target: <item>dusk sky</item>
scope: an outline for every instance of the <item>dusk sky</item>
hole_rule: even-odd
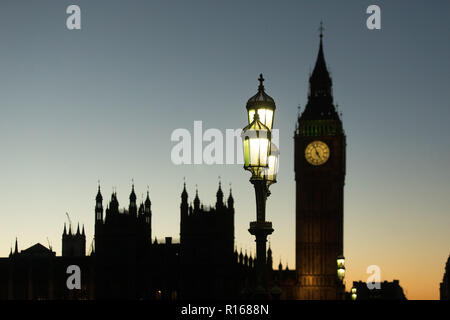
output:
[[[280,130],[280,172],[267,203],[267,219],[272,221],[275,230],[270,239],[276,268],[280,260],[291,269],[295,268],[295,196],[293,134],[299,106],[307,102],[308,78],[315,62],[319,45],[319,22],[324,24],[324,53],[333,81],[334,99],[343,115],[343,123],[347,138],[347,169],[344,204],[344,248],[347,289],[356,280],[367,280],[366,267],[377,264],[381,269],[381,281],[399,279],[408,299],[438,299],[445,263],[450,253],[450,89],[449,1],[210,1],[131,1],[1,0],[0,8],[0,256],[7,256],[17,236],[20,251],[38,242],[47,246],[47,236],[57,254],[61,255],[61,237],[67,211],[73,221],[85,224],[88,248],[94,233],[94,207],[98,179],[101,183],[105,207],[115,186],[121,207],[127,207],[133,178],[138,199],[149,189],[152,206],[153,236],[179,238],[179,206],[184,176],[191,202],[197,185],[200,199],[206,205],[214,205],[220,175],[226,198],[231,184],[235,201],[235,243],[239,250],[255,253],[255,240],[248,232],[249,222],[256,218],[254,190],[241,164],[205,165],[174,165],[171,160],[171,133],[178,128],[185,128],[193,134],[194,121],[203,121],[203,131],[213,127],[221,130],[242,128],[247,124],[245,104],[257,91],[259,73],[264,74],[266,91],[276,101],[274,127]],[[72,3],[81,7],[82,30],[66,29],[66,9]],[[368,30],[366,9],[372,3],[381,7],[381,30]]]

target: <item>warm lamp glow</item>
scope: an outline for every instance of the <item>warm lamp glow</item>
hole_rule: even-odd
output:
[[[356,300],[357,298],[357,289],[354,287],[352,287],[351,290],[351,298],[352,300]]]
[[[343,280],[345,276],[345,268],[339,268],[337,271],[337,275],[339,280],[342,281],[343,281]]]
[[[273,109],[265,108],[258,108],[258,114],[261,122],[271,130],[272,130],[273,123],[274,111]],[[250,124],[253,120],[255,113],[255,109],[249,109],[248,112],[248,118]]]
[[[271,149],[270,146],[271,135],[270,131],[259,119],[259,115],[255,113],[253,122],[244,128],[242,133],[242,137],[244,141],[244,168],[252,172],[256,176],[260,176],[261,170],[268,167],[269,154]]]
[[[275,144],[271,143],[271,152],[268,158],[268,167],[262,170],[262,178],[266,180],[267,181],[269,185],[276,183],[276,179],[278,171],[279,165],[279,153],[278,149],[275,145]]]
[[[337,267],[340,268],[345,268],[345,258],[342,256],[341,256],[337,258]]]
[[[337,275],[339,280],[342,282],[345,276],[345,260],[344,256],[340,255],[337,259]]]

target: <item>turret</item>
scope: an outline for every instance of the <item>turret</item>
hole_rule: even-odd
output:
[[[84,225],[83,225],[81,233],[80,230],[79,222],[77,225],[77,230],[75,234],[72,233],[69,226],[69,234],[66,233],[66,224],[64,227],[62,238],[62,257],[76,257],[85,256],[86,240]]]
[[[232,194],[232,190],[230,186],[230,191],[229,196],[227,201],[228,205],[229,210],[230,209],[234,208],[234,200]]]
[[[180,214],[180,241],[182,241],[184,237],[184,233],[186,220],[188,216],[189,212],[188,198],[188,194],[186,190],[186,184],[184,181],[183,188],[181,195]]]
[[[147,191],[147,196],[144,205],[144,214],[145,220],[147,224],[150,224],[151,214],[151,202],[149,196],[149,191]]]
[[[132,185],[132,190],[129,197],[130,202],[129,205],[129,211],[130,215],[136,217],[137,215],[137,211],[136,196],[134,188],[134,182]]]
[[[111,196],[111,200],[109,205],[109,209],[111,213],[116,214],[119,212],[119,203],[117,199],[117,195],[115,191],[114,191]]]
[[[194,201],[194,212],[198,212],[200,209],[200,200],[198,194],[198,189],[196,189],[196,195]]]
[[[272,271],[271,270],[273,269],[273,265],[272,252],[270,245],[270,241],[269,243],[269,247],[267,253],[267,266],[268,270]]]
[[[219,180],[219,185],[218,190],[216,194],[216,209],[218,210],[224,206],[223,200],[224,196],[223,192],[221,188],[221,183]]]
[[[182,203],[182,204],[186,204],[187,207],[188,201],[188,194],[186,190],[186,183],[184,183],[184,185],[183,190],[181,195]]]
[[[103,221],[103,207],[102,202],[103,198],[100,189],[100,184],[98,187],[98,192],[96,197],[95,216],[96,217],[95,219],[96,223],[98,220],[99,222]]]

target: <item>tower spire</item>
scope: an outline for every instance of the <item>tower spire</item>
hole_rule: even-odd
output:
[[[182,202],[187,204],[188,196],[188,194],[186,188],[186,182],[184,177],[183,190],[181,195],[182,201]]]
[[[146,215],[150,215],[151,207],[151,203],[149,195],[149,186],[147,186],[147,195],[144,205],[144,212]]]
[[[216,194],[216,200],[217,198],[216,205],[216,209],[223,207],[223,199],[224,195],[222,190],[221,188],[221,184],[220,175],[219,178],[219,185],[218,190]]]
[[[324,29],[323,24],[323,20],[322,22],[321,20],[319,29],[320,35],[320,39],[324,38],[323,37],[323,33]]]
[[[151,203],[149,195],[149,190],[147,190],[147,196],[145,201],[145,205],[146,207],[150,207]]]
[[[101,202],[103,200],[100,187],[100,179],[98,182],[98,192],[96,197],[96,201],[99,202]]]
[[[311,120],[328,119],[339,120],[339,116],[333,103],[332,86],[332,80],[330,76],[324,56],[323,39],[323,31],[324,29],[322,21],[319,28],[319,48],[314,68],[309,79],[309,87],[308,102],[299,118],[306,120]]]
[[[320,32],[320,41],[318,54],[313,72],[310,79],[310,85],[312,81],[313,80],[319,81],[320,80],[324,82],[324,85],[329,83],[330,87],[331,85],[331,79],[328,72],[324,56],[323,43],[323,24],[322,21],[319,28]]]
[[[102,221],[103,219],[103,208],[102,201],[103,199],[100,188],[100,180],[98,180],[98,191],[96,196],[95,213],[95,220],[97,224],[97,221]]]
[[[227,201],[228,203],[228,208],[233,208],[234,204],[234,200],[232,194],[232,190],[231,183],[229,185],[230,187],[230,191],[229,196]]]
[[[194,199],[194,210],[197,211],[200,209],[200,200],[198,194],[198,187],[196,184],[196,195]]]
[[[137,214],[137,210],[136,201],[137,198],[135,193],[134,184],[134,179],[132,179],[132,189],[129,198],[130,201],[129,208],[131,214]],[[134,212],[131,212],[132,211]]]

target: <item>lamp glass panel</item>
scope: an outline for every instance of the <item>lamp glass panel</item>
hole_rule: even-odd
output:
[[[250,163],[250,147],[249,138],[247,137],[245,137],[244,144],[244,167],[248,167]]]
[[[276,181],[276,177],[278,169],[278,158],[276,155],[272,154],[268,157],[268,167],[262,172],[263,178],[264,178],[268,181]]]
[[[273,114],[273,110],[269,109],[262,108],[258,109],[258,112],[261,122],[265,125],[271,130],[272,130]]]
[[[272,130],[273,118],[274,113],[272,109],[264,108],[259,108],[258,110],[258,114],[261,122],[271,130]],[[250,109],[248,112],[249,119],[249,123],[251,123],[254,119],[255,109]]]
[[[266,167],[267,165],[267,160],[269,141],[265,136],[264,138],[258,137],[254,137],[249,139],[249,152],[250,160],[249,162],[250,166],[255,167]]]
[[[338,274],[338,278],[341,280],[344,279],[345,273],[345,269],[338,269],[337,274]]]
[[[253,122],[255,111],[255,109],[250,109],[249,111],[248,109],[249,125],[252,121]]]

